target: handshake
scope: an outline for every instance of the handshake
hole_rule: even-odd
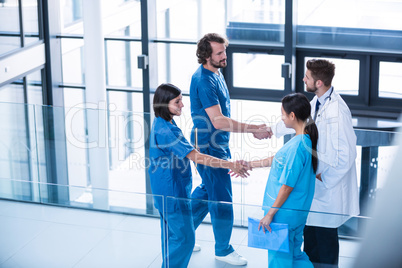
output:
[[[269,127],[264,124],[260,124],[262,125],[253,125],[252,131],[254,138],[261,140],[264,139],[271,138],[273,134],[273,133],[270,127]]]
[[[242,160],[236,160],[238,161],[231,162],[231,165],[229,173],[232,176],[245,178],[249,176],[250,175],[248,171],[252,171],[252,167],[251,162],[249,162]]]

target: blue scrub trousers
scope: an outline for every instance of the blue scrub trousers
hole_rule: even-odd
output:
[[[185,268],[187,267],[192,254],[195,242],[195,230],[193,225],[193,221],[191,213],[191,210],[182,210],[178,209],[178,210],[166,213],[165,218],[161,212],[160,213],[162,250],[162,268]]]
[[[303,232],[307,217],[307,212],[289,211],[285,210],[279,210],[274,217],[274,222],[287,223],[289,226],[289,253],[282,252],[276,251],[268,250],[268,267],[271,268],[315,268],[305,252],[301,251],[301,247],[303,242]]]
[[[229,244],[233,226],[233,218],[232,193],[231,180],[228,169],[214,168],[202,165],[198,165],[197,168],[202,179],[202,184],[197,187],[192,193],[191,198],[194,199],[214,201],[224,201],[229,203],[201,201],[192,200],[192,210],[195,230],[197,229],[209,211],[211,217],[211,223],[212,223],[215,240],[215,256],[226,256],[234,251],[233,247]]]

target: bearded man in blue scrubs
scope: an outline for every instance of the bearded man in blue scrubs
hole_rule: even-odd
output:
[[[227,39],[215,33],[209,33],[199,40],[197,47],[197,55],[200,65],[192,77],[190,89],[191,113],[194,125],[191,137],[193,144],[195,140],[195,129],[197,129],[197,144],[201,153],[206,154],[222,159],[229,159],[231,156],[228,144],[229,142],[230,132],[242,132],[253,133],[254,137],[260,139],[271,137],[272,132],[264,125],[254,125],[242,123],[230,118],[230,97],[226,83],[220,69],[227,66],[226,48],[228,44]],[[207,214],[210,213],[215,239],[215,253],[216,259],[235,265],[247,265],[247,260],[235,252],[233,248],[229,243],[233,226],[233,208],[231,204],[225,203],[207,202],[193,200],[192,207],[195,229],[199,226]],[[227,169],[221,168],[213,168],[198,164],[197,169],[201,175],[202,183],[192,193],[192,199],[232,202],[232,189],[230,176]]]

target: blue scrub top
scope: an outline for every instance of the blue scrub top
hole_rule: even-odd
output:
[[[205,109],[215,105],[220,105],[223,115],[230,118],[230,98],[228,89],[222,73],[219,70],[219,75],[207,69],[206,69],[201,65],[192,76],[190,88],[191,114],[194,125],[190,140],[194,143],[194,129],[198,127],[198,145],[202,152],[206,152],[202,149],[208,149],[208,153],[217,157],[225,159],[230,157],[229,142],[230,134],[231,133],[214,128],[205,110]]]
[[[312,149],[312,145],[310,137],[308,134],[301,134],[296,136],[289,141],[278,151],[273,160],[264,195],[263,206],[272,207],[282,185],[293,187],[293,189],[286,201],[282,206],[283,209],[290,209],[308,211],[310,208],[314,194],[316,177],[312,165],[312,157],[311,153]],[[303,219],[292,218],[290,213],[290,218],[296,225],[301,224],[306,221],[307,213],[304,213]],[[280,214],[281,210],[276,214]]]
[[[153,122],[150,138],[150,166],[148,170],[150,177],[151,187],[153,194],[167,196],[171,196],[185,198],[190,198],[192,186],[192,175],[191,171],[190,160],[186,157],[194,148],[185,138],[183,134],[174,121],[170,122],[165,120],[160,117],[156,117]],[[173,204],[172,199],[169,199],[166,207],[168,213],[176,210],[177,206]],[[162,211],[161,198],[154,198],[156,208]]]

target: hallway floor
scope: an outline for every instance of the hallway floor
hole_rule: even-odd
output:
[[[0,200],[0,268],[7,268],[56,268],[69,267],[80,268],[103,267],[107,268],[130,267],[150,267],[155,268],[161,266],[160,234],[160,227],[158,218],[111,213],[12,201]],[[202,224],[197,231],[197,243],[202,246],[202,251],[193,253],[189,267],[210,268],[235,267],[214,259],[214,242],[211,224]],[[231,243],[237,252],[248,259],[248,267],[267,267],[267,251],[247,247],[247,228],[234,228]],[[340,247],[340,268],[352,267],[354,257],[357,253],[358,242],[351,240],[341,240]]]

